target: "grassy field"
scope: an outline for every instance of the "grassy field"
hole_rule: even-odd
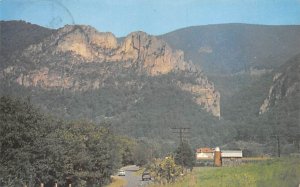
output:
[[[112,183],[111,183],[107,186],[105,187],[122,187],[126,185],[126,181],[120,177],[118,177],[114,176],[113,178],[112,176]]]
[[[222,187],[251,187],[255,186],[262,187],[297,187],[300,183],[300,158],[283,158],[279,159],[275,159],[263,161],[255,163],[250,163],[239,166],[233,167],[225,167],[217,168],[211,167],[197,168],[190,174],[184,178],[180,180],[175,183],[166,185],[153,185],[150,187],[159,187],[163,186],[168,187]]]

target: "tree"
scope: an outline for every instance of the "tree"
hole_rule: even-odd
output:
[[[135,155],[134,151],[135,151],[137,147],[137,143],[134,140],[127,137],[119,137],[119,138],[118,142],[121,155],[122,163],[123,166],[128,165],[134,164],[135,162]]]
[[[185,141],[180,144],[180,145],[175,151],[175,160],[176,164],[181,165],[183,167],[187,168],[192,169],[195,163],[195,154],[188,143],[188,142]]]
[[[60,138],[64,148],[64,152],[65,152],[63,161],[65,166],[64,171],[65,176],[71,179],[73,184],[78,185],[82,184],[86,184],[87,186],[100,185],[100,186],[109,182],[111,176],[114,172],[120,165],[119,151],[116,145],[116,138],[109,129],[102,126],[99,126],[89,122],[83,121],[78,121],[69,123],[62,130],[59,134],[58,138]]]
[[[173,156],[168,156],[163,159],[162,160],[158,159],[154,161],[150,167],[151,173],[154,177],[156,181],[165,183],[166,182],[168,183],[173,182],[177,179],[176,178],[180,176],[181,171],[180,166],[179,166],[176,164]]]
[[[61,185],[65,184],[67,179],[71,181],[73,185],[78,186],[84,185],[91,186],[95,185],[102,186],[110,181],[110,177],[120,165],[119,149],[116,142],[116,136],[107,128],[105,124],[99,125],[84,121],[70,122],[66,122],[52,119],[38,112],[30,103],[12,99],[8,97],[0,97],[0,186],[35,186],[36,184],[43,183],[50,186],[57,182]]]
[[[42,180],[38,174],[42,172],[43,168],[35,166],[35,163],[44,163],[45,161],[39,150],[39,147],[36,147],[38,141],[39,143],[47,132],[46,124],[48,123],[47,119],[35,109],[28,102],[24,102],[12,99],[8,97],[1,97],[0,100],[0,162],[0,183],[8,186],[12,185],[12,186],[29,184],[30,185],[34,184],[35,180]]]
[[[137,146],[136,147],[134,151],[134,158],[135,164],[141,166],[145,165],[150,161],[151,157],[148,144],[147,143],[143,141],[139,141]]]

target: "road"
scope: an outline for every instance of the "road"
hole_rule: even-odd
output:
[[[135,172],[139,170],[139,167],[135,165],[129,165],[131,166],[127,166],[120,169],[125,170],[125,176],[121,176],[121,178],[125,179],[127,181],[127,185],[123,187],[141,187],[145,186],[151,182],[152,181],[142,181],[142,177],[141,175],[137,175]]]

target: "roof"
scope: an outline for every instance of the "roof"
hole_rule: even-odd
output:
[[[213,148],[209,148],[205,147],[203,148],[199,148],[195,151],[198,153],[214,153],[214,149]]]
[[[222,150],[221,153],[222,158],[239,158],[243,157],[242,152],[242,150]]]

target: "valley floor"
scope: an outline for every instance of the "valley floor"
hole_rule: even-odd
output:
[[[194,171],[183,179],[176,182],[176,183],[165,185],[152,185],[151,187],[194,187],[216,187],[238,187],[242,186],[247,187],[257,186],[266,187],[289,187],[298,186],[300,183],[300,158],[295,158],[285,157],[287,158],[274,159],[253,163],[244,164],[240,166],[232,167],[222,167],[218,168],[214,167],[203,167],[195,168]]]

